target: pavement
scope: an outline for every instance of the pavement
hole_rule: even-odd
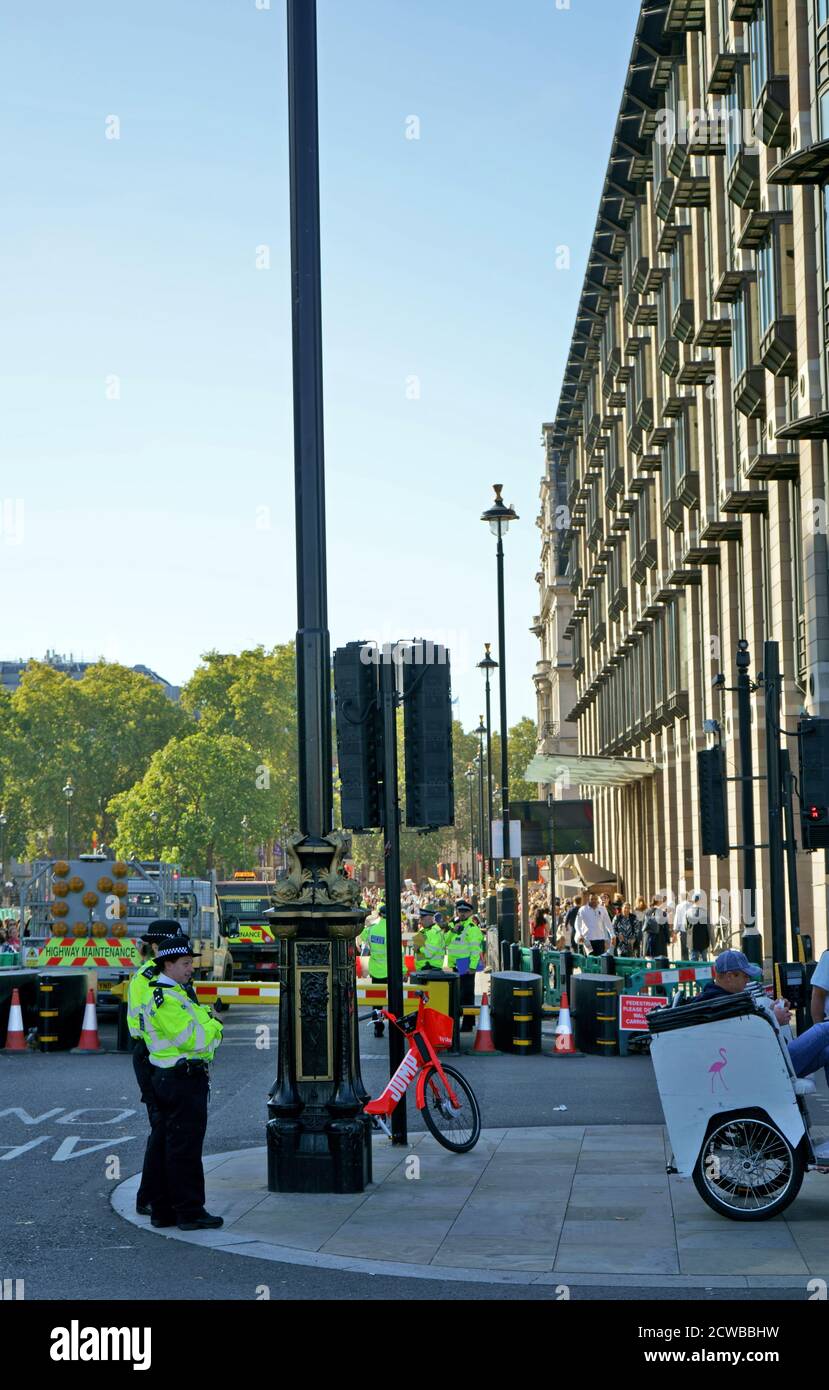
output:
[[[408,1148],[394,1148],[384,1136],[374,1137],[374,1181],[364,1194],[344,1196],[268,1194],[265,1147],[213,1155],[205,1161],[208,1209],[226,1220],[221,1230],[192,1233],[154,1229],[134,1211],[137,1175],[114,1189],[112,1206],[124,1219],[160,1238],[220,1250],[222,1254],[345,1273],[485,1285],[577,1287],[619,1280],[643,1290],[737,1290],[786,1289],[804,1291],[812,1278],[829,1280],[829,1255],[825,1235],[829,1206],[829,1180],[818,1174],[807,1174],[799,1197],[784,1215],[768,1222],[736,1223],[717,1216],[700,1199],[690,1179],[666,1174],[667,1136],[663,1125],[567,1125],[486,1129],[475,1149],[464,1156],[447,1153],[426,1133],[411,1134]]]

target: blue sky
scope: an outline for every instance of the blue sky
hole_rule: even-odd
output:
[[[2,477],[0,488],[1,659],[43,655],[47,648],[151,666],[176,684],[186,680],[203,652],[288,640],[295,630],[285,18],[283,1],[221,0],[5,0],[0,53],[4,215],[0,237]],[[638,10],[637,0],[519,0],[319,0],[329,600],[332,642],[424,634],[449,643],[458,713],[468,727],[482,706],[478,661],[485,641],[495,641],[495,542],[478,518],[498,480],[522,518],[507,539],[509,717],[536,713],[532,681],[538,643],[528,630],[537,606],[540,423],[553,416]],[[572,270],[555,268],[560,244],[572,248]],[[419,139],[405,138],[410,116],[419,121]]]

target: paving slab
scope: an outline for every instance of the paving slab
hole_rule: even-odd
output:
[[[254,1147],[205,1159],[207,1207],[226,1218],[221,1230],[204,1232],[156,1231],[133,1211],[139,1174],[119,1185],[113,1195],[113,1207],[126,1220],[169,1240],[182,1240],[243,1257],[395,1277],[502,1284],[595,1285],[620,1275],[637,1287],[678,1289],[804,1287],[810,1277],[824,1278],[829,1267],[829,1182],[820,1175],[807,1175],[800,1197],[786,1213],[770,1222],[738,1223],[722,1218],[704,1205],[690,1180],[666,1173],[666,1135],[662,1126],[554,1126],[485,1131],[475,1149],[465,1156],[448,1153],[429,1134],[413,1133],[407,1146],[394,1149],[383,1136],[374,1139],[374,1180],[364,1193],[349,1195],[269,1194],[265,1150]]]

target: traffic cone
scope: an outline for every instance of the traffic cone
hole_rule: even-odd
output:
[[[20,1001],[18,988],[13,988],[5,1047],[6,1051],[26,1052],[26,1045]]]
[[[555,1040],[554,1055],[561,1056],[577,1056],[570,1014],[568,995],[565,991],[562,995]]]
[[[483,994],[481,1005],[473,1052],[484,1053],[496,1053],[492,1036],[490,1012],[487,993]]]
[[[95,1052],[100,1051],[100,1047],[93,989],[91,987],[88,991],[79,1043],[72,1051],[79,1052]]]

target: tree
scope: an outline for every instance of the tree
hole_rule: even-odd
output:
[[[202,664],[182,690],[182,704],[198,722],[199,729],[205,733],[225,734],[238,738],[257,754],[259,762],[268,769],[273,820],[263,839],[276,838],[282,825],[295,826],[297,815],[297,767],[298,759],[295,648],[292,642],[266,651],[263,646],[237,654],[205,653]]]
[[[200,731],[172,741],[154,755],[144,776],[134,786],[114,798],[107,809],[117,819],[116,852],[125,857],[154,858],[156,842],[162,859],[181,863],[187,872],[202,874],[214,869],[229,875],[249,858],[252,846],[267,840],[278,822],[278,794],[256,752],[234,734]],[[151,811],[159,814],[157,830],[150,819]]]
[[[109,841],[116,825],[105,809],[112,798],[142,777],[154,753],[189,725],[189,715],[166,697],[161,687],[145,675],[119,665],[100,662],[90,666],[78,681],[44,663],[30,662],[11,698],[6,760],[8,780],[18,790],[20,809],[27,828],[27,850],[33,854],[65,849],[66,800],[62,790],[69,778],[75,788],[71,806],[73,847],[90,847],[93,830],[101,841]]]
[[[538,800],[538,785],[525,780],[524,773],[536,754],[538,743],[537,725],[530,717],[524,717],[508,731],[508,767],[510,800]],[[500,762],[500,735],[494,732],[492,739],[493,779],[496,795],[496,814],[500,814],[500,789],[501,785]]]

